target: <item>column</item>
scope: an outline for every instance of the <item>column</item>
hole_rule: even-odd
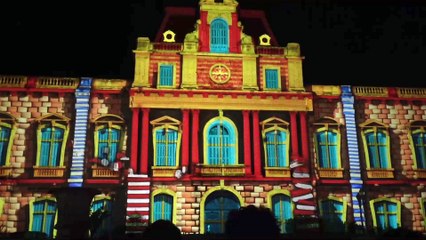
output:
[[[309,143],[308,132],[307,121],[306,117],[307,113],[305,112],[300,112],[300,121],[301,131],[302,149],[302,159],[307,162],[309,161]]]
[[[193,109],[192,112],[192,165],[195,166],[199,163],[199,141],[198,137],[199,127],[199,110],[197,109]]]
[[[259,177],[262,176],[262,170],[261,165],[262,167],[261,160],[260,141],[261,141],[259,129],[259,112],[257,111],[252,111],[253,123],[253,144],[254,160],[254,175]]]
[[[183,117],[183,124],[182,143],[182,167],[188,167],[189,159],[189,111],[188,109],[184,109],[183,111],[182,109]]]
[[[291,136],[291,147],[292,151],[291,158],[293,160],[298,159],[299,155],[298,147],[299,148],[298,144],[298,140],[297,121],[297,112],[290,112],[290,118]]]
[[[146,108],[143,108],[142,111],[143,116],[142,117],[142,131],[141,152],[141,160],[139,172],[143,174],[147,174],[148,172],[148,156],[149,136],[149,113],[150,109]]]
[[[137,157],[138,151],[139,141],[138,137],[139,133],[139,117],[140,109],[138,108],[133,108],[132,111],[132,124],[131,143],[131,148],[130,167],[133,171],[137,171],[138,159],[138,155]]]
[[[247,175],[252,175],[251,166],[251,139],[250,124],[249,111],[242,111],[243,115],[243,123],[244,139],[244,143],[243,141],[244,147],[244,159],[245,171]]]

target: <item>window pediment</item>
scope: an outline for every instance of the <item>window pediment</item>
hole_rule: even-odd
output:
[[[368,120],[363,123],[362,123],[358,125],[362,128],[386,128],[386,130],[389,126],[375,119],[370,119]]]

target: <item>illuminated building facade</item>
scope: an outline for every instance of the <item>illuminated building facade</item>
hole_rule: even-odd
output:
[[[278,45],[261,11],[238,9],[235,0],[201,0],[199,12],[186,8],[169,8],[155,42],[145,37],[138,38],[135,53],[135,75],[132,81],[118,79],[66,78],[6,76],[0,78],[0,177],[0,220],[7,232],[26,231],[42,231],[53,237],[57,208],[51,189],[61,187],[91,187],[103,192],[93,199],[91,214],[97,210],[110,213],[95,234],[111,233],[125,224],[127,233],[140,232],[146,223],[161,219],[171,220],[186,234],[223,233],[227,213],[242,206],[252,205],[269,207],[276,217],[283,233],[303,232],[309,227],[311,231],[336,232],[351,232],[354,225],[377,231],[401,227],[425,233],[426,171],[426,89],[304,85],[299,43],[288,43],[285,48]]]

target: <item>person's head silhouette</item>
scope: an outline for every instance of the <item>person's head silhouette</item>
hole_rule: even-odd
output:
[[[228,239],[278,239],[280,235],[280,229],[274,216],[272,212],[267,208],[250,205],[246,207],[242,207],[238,210],[234,210],[229,213],[227,221],[225,225],[225,233]]]
[[[143,232],[142,239],[145,240],[181,240],[182,238],[180,230],[171,222],[166,220],[157,220],[146,228],[147,229]]]

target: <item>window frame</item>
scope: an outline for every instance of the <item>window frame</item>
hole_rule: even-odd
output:
[[[36,166],[39,167],[56,168],[64,166],[64,161],[70,127],[69,124],[70,119],[64,116],[59,115],[55,114],[48,114],[37,119],[38,124],[37,131],[37,149]],[[60,156],[58,160],[58,166],[41,166],[41,160],[42,130],[48,127],[59,128],[64,130],[62,141],[60,149]],[[50,163],[50,158],[49,161]]]
[[[234,122],[230,119],[226,117],[224,117],[222,112],[220,112],[220,116],[211,119],[205,124],[203,132],[204,148],[204,165],[211,166],[235,166],[239,165],[238,160],[239,162],[238,155],[238,130]],[[209,149],[210,145],[208,140],[210,135],[209,134],[210,129],[218,125],[224,126],[227,125],[228,127],[228,131],[230,131],[230,136],[233,143],[229,144],[233,147],[234,159],[233,158],[234,162],[233,164],[224,164],[222,160],[219,164],[213,164],[209,163],[211,162],[209,158],[208,159],[209,153]]]
[[[177,168],[180,164],[180,154],[181,142],[182,134],[181,123],[180,121],[169,116],[164,116],[150,122],[153,127],[152,131],[153,141],[153,167],[164,168],[170,168],[168,167]],[[176,142],[175,165],[171,165],[161,166],[158,165],[157,150],[158,146],[157,145],[157,131],[161,129],[172,129],[176,131],[178,136],[177,137]]]
[[[370,211],[372,216],[373,226],[377,232],[384,231],[391,229],[391,228],[388,223],[385,229],[379,229],[377,225],[377,215],[374,204],[375,205],[377,203],[384,202],[388,202],[393,203],[397,205],[397,210],[396,214],[397,218],[397,227],[394,229],[400,228],[401,226],[401,202],[395,199],[382,197],[380,198],[373,199],[369,201]],[[388,213],[387,212],[386,217],[388,217]]]
[[[117,115],[111,114],[106,114],[98,117],[92,120],[95,126],[94,127],[94,151],[93,156],[98,159],[102,159],[102,155],[101,157],[98,156],[99,148],[99,136],[98,132],[103,129],[107,129],[109,132],[110,130],[109,129],[115,129],[120,131],[120,137],[118,140],[118,144],[117,151],[116,155],[124,151],[124,141],[126,133],[126,129],[125,122],[123,118]],[[116,156],[115,155],[113,160],[109,159],[108,160],[112,163],[117,162]],[[108,143],[108,148],[112,148],[111,147]]]
[[[6,151],[4,162],[3,166],[0,161],[0,168],[2,167],[6,167],[10,166],[10,161],[11,151],[17,127],[16,126],[16,118],[12,115],[8,113],[4,112],[0,112],[0,128],[5,127],[9,129],[10,130],[10,134],[7,147],[5,151]]]
[[[176,65],[175,63],[167,62],[160,62],[162,63],[158,63],[157,76],[157,88],[164,89],[175,88],[176,84]],[[172,80],[172,85],[162,85],[161,82],[161,76],[162,78],[161,69],[163,67],[167,67],[165,66],[173,68],[172,69],[172,77],[171,82]]]
[[[106,232],[110,231],[110,227],[113,227],[107,225],[111,225],[112,217],[112,203],[113,205],[112,199],[110,196],[102,195],[96,195],[92,200],[91,204],[90,205],[90,213],[89,217],[90,216],[96,211],[93,211],[93,204],[99,201],[103,201],[103,206],[102,213],[108,213],[111,215],[108,217],[103,219],[101,223],[96,230],[98,230],[95,232],[91,232],[92,236],[93,236],[99,232],[97,231]],[[111,209],[106,209],[105,211],[105,206],[108,201],[111,205]]]
[[[289,123],[279,118],[273,117],[272,117],[265,120],[260,123],[262,127],[262,134],[264,150],[265,166],[265,168],[289,168],[290,162],[290,153],[289,155],[290,149],[290,132],[288,129]],[[286,135],[286,140],[284,144],[286,146],[285,159],[286,157],[284,166],[269,166],[268,161],[269,160],[268,156],[267,143],[268,143],[266,137],[267,133],[272,131],[276,131],[278,130],[285,133]],[[276,149],[276,144],[275,147]]]
[[[294,213],[295,205],[291,197],[290,191],[285,189],[276,189],[269,191],[267,195],[267,201],[268,207],[271,211],[275,218],[275,213],[273,207],[273,200],[274,196],[280,195],[284,195],[289,198],[289,202],[291,206],[291,218],[285,219],[284,225],[286,221],[289,221],[294,220],[295,216]],[[293,233],[294,231],[294,223],[293,226],[288,226],[292,228],[290,232],[282,232],[281,223],[279,220],[280,219],[277,219],[277,223],[279,224],[280,229],[280,233],[283,234]]]
[[[426,228],[426,198],[419,198],[421,211],[421,216],[422,214],[424,225],[425,230]]]
[[[413,160],[413,169],[416,170],[426,170],[426,142],[423,142],[423,145],[424,159],[422,159],[424,167],[425,168],[419,168],[419,166],[418,161],[419,161],[418,157],[416,153],[416,146],[414,141],[413,136],[414,135],[418,133],[423,134],[423,138],[425,138],[426,134],[426,121],[422,120],[418,120],[411,122],[409,128],[409,134],[410,148],[412,152]]]
[[[281,77],[281,69],[279,66],[267,65],[265,66],[263,66],[263,90],[266,91],[280,91],[282,90]],[[272,70],[277,71],[277,88],[268,88],[267,85],[267,72],[268,70]]]
[[[363,141],[364,153],[367,170],[373,169],[378,170],[393,170],[392,165],[392,163],[390,151],[390,138],[388,130],[388,126],[376,120],[372,119],[371,119],[359,125],[361,128],[361,133]],[[372,168],[371,165],[370,161],[371,157],[369,153],[369,145],[367,139],[367,134],[371,133],[375,134],[377,140],[377,133],[380,132],[384,134],[386,138],[386,146],[387,150],[386,155],[386,160],[389,167],[387,168]],[[377,143],[377,148],[379,157],[380,165],[382,165],[381,158],[382,160],[378,146],[379,146]]]
[[[171,197],[172,197],[173,201],[172,202],[173,205],[171,209],[172,211],[171,215],[172,219],[172,221],[171,222],[175,224],[177,223],[176,219],[177,219],[177,193],[169,189],[157,189],[153,191],[151,195],[151,199],[150,218],[150,222],[152,223],[159,219],[154,220],[155,210],[154,206],[155,202],[154,200],[157,195],[167,195]]]
[[[57,198],[51,197],[39,197],[41,198],[37,198],[30,200],[29,205],[29,220],[28,231],[33,231],[34,215],[34,203],[40,202],[44,202],[45,205],[48,201],[50,201],[55,202],[56,206],[55,207],[55,215],[54,220],[52,226],[52,235],[47,237],[53,238],[56,236],[57,232],[56,228],[53,227],[57,224],[58,214],[58,205],[56,199]],[[46,214],[47,213],[43,214],[43,223],[46,216]],[[43,211],[45,212],[46,210],[44,209]],[[43,227],[42,225],[42,229],[43,231]]]
[[[229,53],[230,49],[230,36],[229,23],[223,18],[219,17],[214,19],[210,22],[209,40],[210,46],[210,52],[213,53]],[[218,23],[224,23],[226,26],[226,36],[223,37],[226,37],[227,44],[222,46],[218,44],[213,44],[213,31],[215,31],[215,24]],[[218,45],[220,46],[215,46]]]
[[[347,216],[347,210],[348,206],[347,205],[347,201],[343,198],[341,198],[333,196],[328,196],[327,198],[321,199],[319,201],[319,213],[320,217],[323,217],[324,215],[324,208],[323,210],[322,205],[324,202],[331,201],[337,202],[341,203],[343,208],[342,213],[338,213],[337,214],[341,214],[342,216],[342,220],[341,218],[342,224],[346,226]],[[336,212],[333,213],[335,214],[337,213]]]

